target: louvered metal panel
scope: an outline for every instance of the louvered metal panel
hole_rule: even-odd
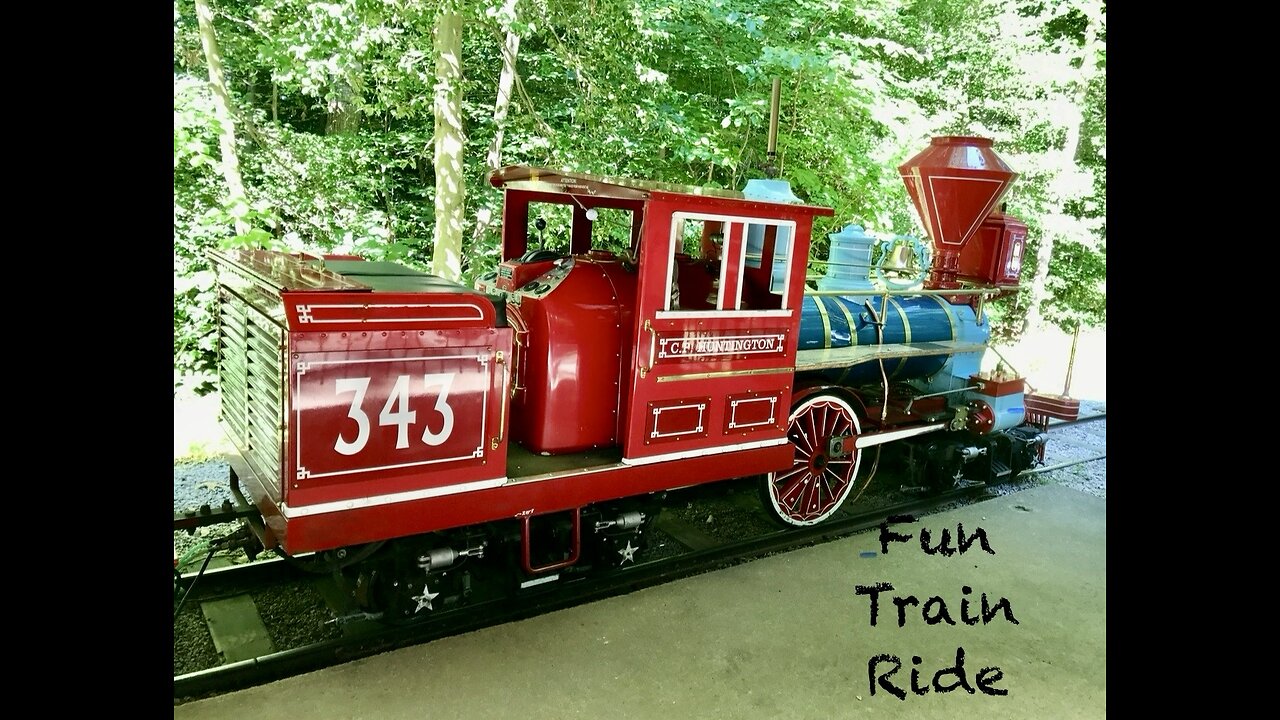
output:
[[[219,374],[222,396],[221,418],[237,448],[260,478],[280,490],[286,390],[284,386],[285,376],[286,334],[282,325],[272,319],[271,314],[280,315],[280,297],[269,288],[256,287],[255,279],[237,274],[234,268],[224,268],[219,295]],[[245,295],[256,299],[256,304],[246,300]]]

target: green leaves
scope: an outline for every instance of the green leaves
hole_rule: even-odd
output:
[[[1106,155],[1105,8],[1101,0],[715,0],[693,4],[651,0],[465,0],[457,3],[464,17],[462,107],[468,224],[482,211],[499,218],[501,195],[487,184],[483,157],[497,130],[492,115],[507,27],[522,35],[501,160],[736,189],[764,172],[771,80],[778,76],[783,86],[777,165],[802,198],[837,210],[814,229],[818,241],[851,221],[880,233],[922,233],[895,168],[937,133],[987,134],[1021,175],[1009,199],[1011,211],[1029,223],[1033,239],[1057,233],[1041,305],[1054,322],[1105,320],[1105,296],[1097,285],[1105,276]],[[226,243],[346,252],[424,266],[434,251],[433,95],[435,3],[392,0],[212,2],[234,107],[247,205],[229,208],[216,171],[222,158],[193,15],[187,0],[175,0],[174,43],[175,279],[203,277],[203,249]],[[190,287],[175,293],[175,354],[181,338],[185,354],[176,364],[192,371],[201,365],[199,339],[178,336],[201,323]],[[496,230],[464,248],[464,275],[471,279],[496,263]],[[246,219],[253,229],[235,237],[232,219]],[[1009,318],[1021,318],[1030,301],[1008,306]]]
[[[1077,324],[1092,326],[1106,324],[1106,264],[1105,243],[1096,249],[1083,243],[1068,240],[1056,243],[1048,277],[1048,284],[1052,294],[1052,300],[1043,304],[1041,309],[1046,319],[1052,322],[1065,331],[1071,332]]]

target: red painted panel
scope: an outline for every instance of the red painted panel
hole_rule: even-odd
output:
[[[1020,232],[1016,230],[1005,233],[1005,241],[1002,245],[996,266],[993,273],[995,285],[1015,284],[1019,283],[1025,246],[1026,232],[1025,225]]]
[[[290,354],[289,403],[286,419],[285,502],[291,508],[397,493],[410,493],[505,476],[507,404],[512,331],[505,328],[427,334],[419,347],[333,348],[320,352],[297,352]]]
[[[999,376],[992,373],[980,373],[969,376],[970,382],[977,386],[976,392],[989,396],[994,397],[1023,393],[1025,386],[1025,381],[1022,377]]]
[[[566,277],[546,296],[522,294],[519,305],[511,307],[510,315],[529,330],[522,338],[518,391],[512,403],[514,438],[533,452],[562,453],[618,444],[620,367],[631,354],[629,331],[635,294],[635,275],[619,261],[576,256]]]
[[[649,424],[645,444],[661,443],[707,437],[707,421],[711,398],[706,396],[648,403]]]
[[[983,223],[974,238],[960,252],[956,273],[962,278],[982,284],[1005,285],[1014,285],[1019,282],[1027,229],[1025,224],[1013,217],[996,211],[992,213]]]
[[[780,431],[784,429],[783,423],[786,419],[786,407],[782,400],[783,391],[765,391],[761,392],[737,393],[728,395],[725,400],[723,433],[727,435],[749,435],[756,432],[769,430]]]
[[[1071,421],[1079,418],[1079,400],[1062,395],[1056,395],[1044,393],[1027,394],[1024,399],[1024,404],[1029,421],[1038,422],[1047,422],[1047,418],[1053,418]],[[1030,420],[1034,416],[1041,416],[1036,420]]]
[[[463,355],[445,354],[433,348],[416,352],[402,352],[393,356],[357,354],[308,354],[293,362],[291,429],[297,437],[297,479],[358,475],[383,470],[482,458],[490,419],[486,416],[492,357],[488,349]]]
[[[760,425],[756,431],[725,434],[733,407],[726,401],[729,395],[748,393],[777,395],[783,408],[789,405],[796,348],[796,336],[805,262],[794,262],[784,310],[772,316],[759,312],[664,312],[671,252],[671,216],[678,211],[707,215],[708,222],[724,222],[730,226],[724,258],[731,271],[720,281],[734,295],[734,284],[741,281],[741,252],[733,263],[734,250],[743,246],[745,224],[758,219],[785,220],[795,222],[794,252],[798,258],[807,256],[813,209],[796,206],[726,201],[716,198],[680,198],[678,202],[650,200],[641,251],[634,362],[638,372],[629,379],[631,388],[628,421],[623,437],[624,457],[629,461],[686,454],[712,453],[725,447],[785,441],[785,428],[780,425]],[[654,443],[652,406],[677,403],[695,394],[711,397],[703,427],[715,429],[705,435],[690,433],[668,442]]]

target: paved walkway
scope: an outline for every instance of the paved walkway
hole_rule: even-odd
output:
[[[481,718],[487,719],[638,718],[947,718],[1101,718],[1106,716],[1106,501],[1058,486],[1046,486],[889,528],[912,539],[882,553],[877,531],[559,612],[385,654],[249,690],[175,707],[174,719]],[[924,554],[918,540],[926,528],[935,547],[946,528],[955,549],[960,524],[970,539],[982,527],[994,555],[982,551],[980,539],[950,557]],[[885,680],[907,693],[902,701],[878,684],[873,697],[868,679],[868,662],[877,655],[898,657],[903,667]],[[966,682],[976,691],[937,692],[932,686],[933,674],[953,666],[962,647]],[[879,593],[876,626],[870,626],[870,596],[856,591],[882,582],[894,587]],[[914,667],[927,694],[912,693],[910,673]],[[895,596],[903,598],[905,626],[899,627]],[[988,688],[1009,693],[989,696],[978,688],[980,673]],[[957,685],[956,673],[942,673],[941,687]],[[982,622],[982,594],[991,608],[989,622]],[[880,675],[894,667],[890,661],[875,664]],[[1003,597],[1016,624],[997,605]],[[943,603],[954,626],[941,619]]]

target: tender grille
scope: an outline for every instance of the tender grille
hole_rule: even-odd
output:
[[[234,443],[259,478],[275,487],[278,494],[282,465],[281,452],[284,426],[285,333],[283,328],[229,286],[233,283],[222,282],[219,288],[219,375],[221,395],[221,418]]]

